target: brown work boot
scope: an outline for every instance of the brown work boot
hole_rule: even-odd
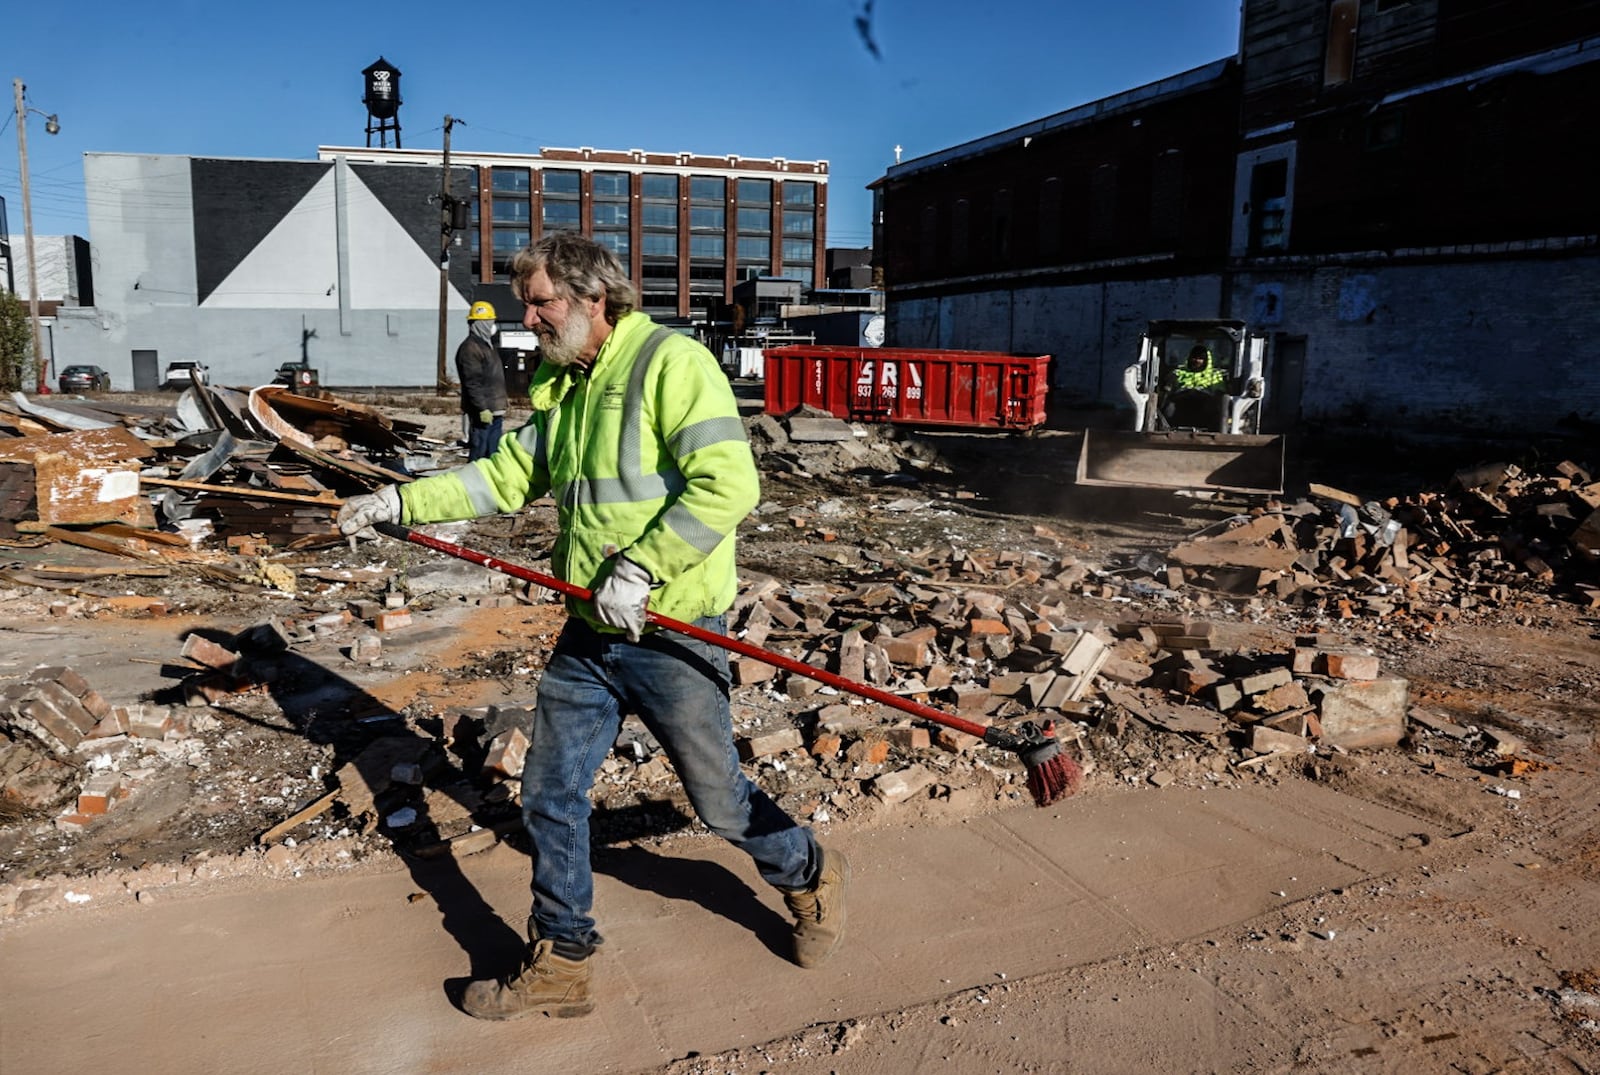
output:
[[[793,932],[794,944],[794,960],[799,966],[807,968],[818,966],[832,954],[840,941],[846,921],[845,897],[849,882],[850,870],[848,861],[842,853],[824,848],[822,853],[822,867],[816,884],[809,890],[784,892],[785,902],[796,920]]]
[[[462,1007],[472,1017],[489,1020],[509,1020],[534,1012],[563,1018],[585,1015],[593,1010],[594,1004],[589,992],[590,970],[588,959],[570,959],[554,954],[552,940],[545,939],[533,943],[525,966],[512,978],[472,981],[463,995]]]

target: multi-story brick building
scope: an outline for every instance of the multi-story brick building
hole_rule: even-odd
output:
[[[708,310],[727,301],[737,281],[757,276],[786,276],[812,287],[824,284],[828,162],[655,152],[542,148],[537,155],[452,153],[452,166],[470,168],[466,190],[456,194],[469,202],[471,223],[463,237],[473,278],[484,283],[506,280],[506,265],[517,250],[548,231],[573,230],[594,237],[617,253],[640,288],[643,310],[658,318],[704,319]],[[325,161],[341,155],[356,163],[441,164],[441,152],[324,147],[318,152]]]

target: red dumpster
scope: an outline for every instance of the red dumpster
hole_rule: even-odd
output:
[[[1023,356],[984,351],[794,345],[764,351],[765,410],[784,415],[805,404],[850,421],[1026,430],[1044,423],[1049,355]]]

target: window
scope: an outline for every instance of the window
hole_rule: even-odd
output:
[[[655,202],[647,202],[642,205],[641,216],[642,225],[647,228],[670,228],[676,231],[678,215],[676,204],[666,204]]]
[[[1111,245],[1115,237],[1118,205],[1118,171],[1116,165],[1104,164],[1095,168],[1090,178],[1088,237],[1091,245],[1102,249]]]
[[[742,233],[770,234],[770,211],[766,209],[748,208],[740,207],[738,211],[738,230]]]
[[[931,204],[922,209],[919,239],[919,263],[924,272],[931,272],[935,269],[937,250],[937,208]]]
[[[524,168],[494,168],[492,175],[492,190],[496,193],[520,193],[526,195],[529,191],[529,171]]]
[[[546,197],[566,195],[576,197],[580,191],[580,177],[578,171],[560,170],[545,170],[542,175],[542,188]]]
[[[515,253],[530,242],[529,235],[527,229],[494,228],[493,233],[493,253],[497,258],[503,255],[508,256]]]
[[[642,195],[644,199],[669,200],[676,204],[678,194],[678,181],[676,175],[646,174],[642,176]]]
[[[1395,148],[1401,144],[1404,134],[1404,112],[1400,109],[1392,109],[1372,115],[1367,121],[1365,146],[1368,151],[1375,151]]]
[[[690,228],[696,230],[713,230],[720,232],[725,231],[725,209],[721,206],[713,208],[696,206],[690,208]]]
[[[542,223],[545,231],[576,230],[581,227],[580,212],[578,202],[554,201],[546,199],[542,208]]]
[[[996,260],[1003,263],[1010,256],[1011,224],[1012,219],[1011,206],[1011,195],[1009,190],[999,190],[994,194],[991,215],[993,250],[993,255]]]
[[[785,239],[782,243],[782,254],[784,262],[803,262],[810,263],[813,259],[813,243],[808,240],[795,240]],[[807,279],[810,275],[808,269]]]
[[[1352,78],[1356,47],[1359,0],[1332,0],[1329,8],[1323,80],[1324,86],[1330,87],[1347,82]]]
[[[811,263],[784,263],[781,275],[786,278],[800,281],[809,287],[813,278],[813,267]]]
[[[629,224],[629,206],[625,203],[608,203],[596,202],[592,208],[593,225],[596,229],[611,228],[619,228],[626,229]]]
[[[502,199],[497,199],[492,205],[492,222],[496,224],[526,224],[530,219],[530,206],[528,201],[514,201]]]
[[[1180,239],[1182,215],[1183,154],[1177,150],[1167,150],[1156,157],[1153,163],[1150,226],[1152,243],[1174,244]]]
[[[649,256],[676,257],[678,252],[678,239],[676,233],[645,232],[641,237],[641,250],[644,255]],[[674,270],[674,279],[676,274]]]
[[[626,267],[630,253],[629,234],[625,231],[597,232],[593,235],[596,242],[612,250]]]
[[[692,176],[690,180],[690,197],[692,201],[725,203],[726,199],[725,181],[721,177],[698,176]]]
[[[737,240],[738,257],[742,261],[755,261],[770,262],[771,254],[771,239],[762,237],[754,237],[741,234]]]
[[[692,235],[689,240],[689,251],[691,258],[700,259],[716,259],[720,261],[725,257],[725,238],[721,235]],[[717,278],[721,280],[721,273],[719,268]]]
[[[1285,250],[1287,246],[1287,184],[1288,162],[1285,158],[1259,163],[1251,170],[1250,250],[1253,254]]]
[[[808,236],[814,234],[814,215],[808,211],[784,211],[782,215],[783,234],[787,236]]]
[[[816,184],[807,182],[785,181],[783,185],[783,205],[788,206],[813,206],[815,202],[815,194]]]
[[[1057,177],[1049,177],[1041,184],[1038,227],[1040,254],[1046,257],[1052,257],[1060,254],[1062,249],[1061,220],[1062,198],[1062,181]]]
[[[970,203],[966,198],[957,199],[953,207],[951,231],[951,258],[954,263],[961,264],[966,262],[968,255],[969,227],[970,223]]]
[[[738,202],[742,205],[770,205],[772,200],[771,192],[772,184],[771,180],[757,179],[738,179],[737,184],[737,194]]]
[[[620,172],[597,172],[592,175],[592,191],[595,198],[626,198],[630,195],[629,174]]]

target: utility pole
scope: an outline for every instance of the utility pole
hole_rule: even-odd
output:
[[[26,115],[29,110],[25,102],[25,86],[22,79],[18,78],[14,80],[15,109],[19,154],[20,181],[24,220],[25,254],[29,278],[29,306],[32,336],[33,355],[37,369],[36,393],[42,395],[49,393],[48,370],[42,347],[42,331],[39,314],[39,299],[34,237],[32,225],[30,187],[26,134]],[[53,115],[48,117],[47,129],[51,134],[60,129]]]
[[[446,359],[447,350],[448,276],[450,247],[453,235],[454,208],[451,193],[450,151],[452,126],[458,121],[447,113],[444,118],[443,153],[443,169],[440,199],[441,241],[439,256],[440,269],[436,390],[438,395],[447,395],[450,390]]]

